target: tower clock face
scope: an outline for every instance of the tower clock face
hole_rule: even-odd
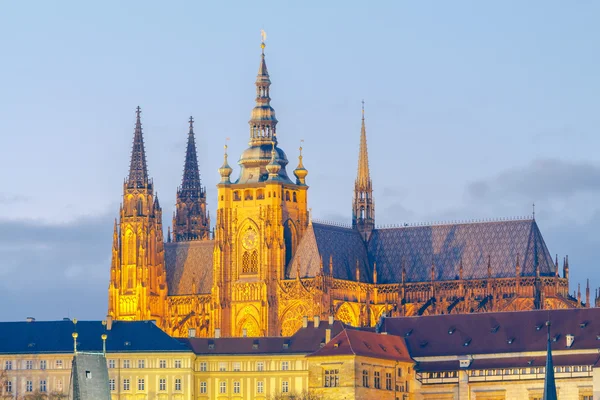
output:
[[[249,250],[255,248],[258,240],[257,235],[255,231],[249,229],[244,235],[242,239],[242,243],[243,247]]]

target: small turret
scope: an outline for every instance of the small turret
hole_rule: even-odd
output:
[[[276,161],[276,157],[275,142],[272,142],[271,160],[268,165],[267,163],[266,169],[269,174],[269,180],[273,180],[277,178],[281,169],[281,165],[277,162]]]
[[[224,148],[224,160],[223,164],[219,169],[219,173],[221,177],[221,183],[225,183],[226,184],[231,183],[230,178],[230,176],[233,170],[232,169],[229,165],[228,162],[227,145],[225,145]]]
[[[293,172],[297,179],[297,184],[300,185],[305,185],[305,179],[308,173],[308,172],[304,167],[302,161],[303,158],[302,153],[303,148],[300,145],[299,150],[299,158],[298,156],[299,161],[298,165],[294,171]]]

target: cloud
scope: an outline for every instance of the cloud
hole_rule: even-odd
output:
[[[573,162],[557,159],[539,159],[524,167],[507,170],[492,178],[475,181],[467,186],[465,192],[467,200],[482,201],[487,201],[500,198],[506,199],[506,196],[524,198],[532,200],[541,199],[559,199],[582,193],[600,192],[600,167],[588,162]]]
[[[4,193],[0,192],[0,204],[3,205],[8,205],[18,203],[22,203],[30,201],[29,197],[22,195],[17,195],[8,193]]]
[[[96,216],[82,217],[66,224],[53,224],[35,220],[0,220],[0,293],[0,304],[12,305],[2,310],[3,319],[23,319],[28,314],[44,319],[56,319],[65,316],[69,311],[84,318],[102,318],[106,309],[106,289],[108,285],[111,251],[113,213],[106,213]]]

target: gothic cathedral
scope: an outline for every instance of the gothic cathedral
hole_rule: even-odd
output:
[[[239,176],[232,179],[233,170],[229,164],[226,145],[216,196],[217,211],[213,228],[207,208],[207,190],[201,185],[192,117],[190,121],[182,182],[176,193],[176,209],[165,242],[163,238],[162,213],[152,180],[148,176],[141,120],[141,109],[137,109],[130,169],[124,184],[119,220],[115,222],[109,290],[108,315],[121,320],[153,320],[172,336],[186,336],[193,330],[197,336],[269,336],[290,335],[300,328],[304,317],[333,317],[353,326],[374,326],[383,315],[418,315],[554,308],[586,307],[590,305],[588,286],[584,302],[580,292],[569,294],[568,258],[563,259],[562,278],[559,273],[558,258],[552,259],[534,218],[380,228],[375,226],[375,205],[369,168],[364,110],[363,105],[357,174],[352,205],[352,223],[349,227],[312,221],[308,206],[307,172],[302,163],[302,147],[292,179],[287,171],[288,158],[277,142],[277,121],[270,97],[271,84],[263,44],[256,84],[256,104],[251,114],[249,145],[239,158]]]

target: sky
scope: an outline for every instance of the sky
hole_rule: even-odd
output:
[[[27,2],[0,2],[0,305],[0,320],[76,318],[101,319],[106,315],[112,232],[128,170],[136,107],[141,106],[148,165],[163,208],[163,224],[168,227],[182,173],[189,116],[194,115],[201,177],[207,187],[209,208],[215,216],[216,190],[226,137],[232,166],[247,145],[249,130],[247,123],[254,103],[254,84],[260,57],[260,29],[267,31],[266,56],[272,82],[271,97],[278,120],[278,141],[290,160],[289,172],[295,167],[301,139],[313,218],[349,223],[359,144],[361,99],[365,101],[367,133],[378,225],[530,216],[533,210],[551,254],[569,255],[571,292],[589,277],[593,290],[600,285],[596,251],[600,246],[600,111],[600,49],[599,1],[454,1],[450,2],[356,1],[164,2],[156,1],[50,2],[39,0]]]

